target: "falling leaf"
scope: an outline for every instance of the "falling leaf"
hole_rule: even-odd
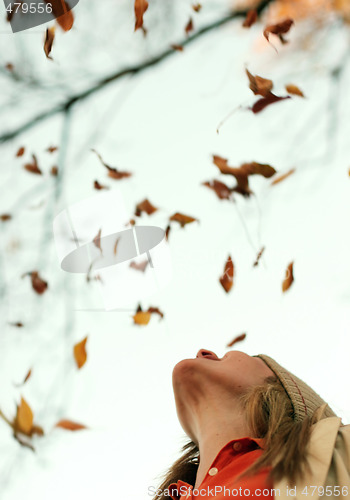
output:
[[[148,260],[146,260],[140,263],[136,263],[138,262],[132,261],[129,266],[129,267],[134,269],[138,271],[145,272],[145,270],[148,264],[149,264]]]
[[[287,40],[282,36],[288,32],[294,23],[293,19],[288,18],[283,21],[276,24],[270,25],[266,27],[265,28],[263,33],[265,38],[269,43],[269,34],[273,34],[278,36],[282,44],[288,43],[287,42]]]
[[[94,188],[97,190],[109,189],[109,187],[101,184],[96,180],[94,182]]]
[[[288,266],[286,270],[286,273],[285,278],[282,284],[282,291],[285,292],[290,288],[294,280],[293,271],[293,266],[294,262],[291,262]]]
[[[85,363],[87,359],[86,347],[87,337],[84,338],[84,339],[75,345],[73,350],[74,356],[78,369],[82,368],[82,367]]]
[[[62,419],[54,426],[57,427],[67,430],[72,431],[76,431],[86,429],[88,428],[84,425],[70,420],[64,419]]]
[[[259,266],[258,265],[260,260],[262,256],[265,249],[265,247],[262,247],[260,251],[258,252],[255,262],[253,263],[253,267]]]
[[[38,164],[36,156],[33,154],[32,156],[33,162],[28,164],[26,164],[25,163],[24,168],[31,173],[35,174],[42,175],[42,172],[39,167]]]
[[[146,212],[149,215],[153,214],[154,212],[158,210],[148,199],[144,199],[144,200],[136,205],[135,214],[135,216],[140,216],[142,212]]]
[[[17,152],[16,155],[16,157],[22,157],[24,155],[25,151],[25,147],[20,147]]]
[[[113,254],[115,255],[117,254],[117,250],[118,244],[120,240],[120,237],[118,237],[115,242],[113,250]]]
[[[303,93],[298,86],[297,86],[293,84],[289,84],[285,85],[285,88],[288,93],[293,95],[297,95],[301,97],[305,97]]]
[[[254,9],[252,9],[247,12],[246,17],[242,25],[245,28],[249,28],[254,24],[255,24],[258,18],[258,14],[256,10]]]
[[[177,51],[182,52],[184,51],[184,47],[182,45],[172,44],[171,43],[171,48]]]
[[[55,177],[59,176],[58,175],[58,167],[56,166],[52,166],[50,172],[51,175]]]
[[[203,183],[203,185],[211,189],[215,192],[219,199],[230,199],[231,197],[231,190],[227,185],[222,182],[216,180],[212,180],[211,182],[207,181]]]
[[[248,69],[246,69],[246,73],[248,77],[250,84],[250,88],[255,95],[260,95],[264,97],[265,97],[269,94],[273,87],[273,83],[272,80],[263,78],[257,75],[255,75],[255,76],[250,73]]]
[[[151,318],[151,313],[147,311],[139,311],[133,316],[134,322],[134,324],[145,326],[148,324]]]
[[[179,222],[180,226],[183,227],[187,224],[196,221],[198,221],[198,219],[192,217],[181,213],[175,213],[175,214],[171,216],[169,220]]]
[[[202,7],[203,6],[199,3],[195,4],[194,5],[193,3],[192,8],[196,13],[200,12],[200,11]]]
[[[12,219],[12,216],[9,214],[4,213],[6,214],[2,214],[0,215],[0,219],[3,223],[4,222],[8,221]]]
[[[226,347],[228,348],[233,346],[235,344],[242,341],[246,338],[246,333],[243,333],[235,337],[232,341],[228,343]]]
[[[55,37],[55,26],[48,28],[47,27],[44,42],[44,51],[47,58],[53,60],[53,59],[50,54],[52,49],[53,44]]]
[[[294,173],[296,170],[294,167],[287,172],[283,174],[280,175],[274,179],[271,183],[271,185],[275,185],[279,183]]]
[[[46,291],[48,287],[48,283],[42,279],[37,271],[33,271],[30,273],[32,286],[36,293],[40,295],[41,295]]]
[[[16,431],[30,436],[33,425],[33,413],[30,407],[23,397],[21,397],[20,405],[17,406],[17,414],[15,418],[14,425]]]
[[[52,154],[52,153],[57,151],[58,149],[58,147],[56,146],[51,146],[47,148],[46,151]]]
[[[92,151],[96,154],[103,166],[107,168],[108,172],[108,176],[114,179],[115,179],[119,180],[123,178],[130,177],[132,174],[129,172],[124,171],[120,171],[115,168],[111,167],[103,161],[102,157],[101,156],[96,150],[92,149],[91,151]]]
[[[230,291],[233,285],[234,270],[234,266],[230,255],[229,255],[225,265],[224,272],[222,276],[221,276],[219,280],[225,291],[227,293]]]
[[[11,72],[14,72],[14,65],[11,63],[7,63],[5,66],[6,69]]]
[[[256,114],[262,111],[268,106],[274,103],[290,98],[290,96],[277,96],[271,92],[269,94],[255,102],[253,106],[250,109],[254,112],[252,113]]]
[[[194,27],[192,18],[190,18],[186,26],[185,27],[185,32],[188,36],[190,32],[193,31]]]
[[[9,325],[19,328],[25,327],[24,326],[22,322],[15,322],[13,323],[9,323]]]
[[[30,377],[32,373],[32,371],[30,368],[26,375],[22,383],[20,384],[13,384],[17,387],[23,386],[28,380]]]
[[[171,227],[172,226],[168,225],[165,230],[165,239],[168,240],[169,235],[171,228]],[[350,173],[349,174],[350,176]]]
[[[72,27],[74,22],[74,16],[72,11],[68,3],[63,0],[43,0],[47,3],[51,5],[53,13],[56,19],[57,24],[65,31],[69,31]]]
[[[101,241],[101,230],[102,232],[101,228],[98,232],[98,234],[94,237],[93,241],[94,245],[101,251],[102,254]]]
[[[135,0],[134,6],[135,18],[135,27],[134,32],[138,29],[143,27],[143,16],[147,10],[149,5],[147,1],[145,0]]]
[[[155,307],[149,307],[147,312],[148,312],[152,314],[157,314],[159,315],[162,320],[164,316],[164,313],[161,312],[159,308]]]

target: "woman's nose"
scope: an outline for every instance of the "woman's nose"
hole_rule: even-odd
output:
[[[218,356],[213,352],[209,350],[201,349],[200,349],[197,354],[196,357],[199,358],[203,358],[207,357],[211,359],[214,359],[219,360]]]

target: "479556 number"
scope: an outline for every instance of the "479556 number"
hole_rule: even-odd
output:
[[[30,13],[34,14],[37,13],[41,14],[45,13],[49,13],[49,14],[53,12],[52,3],[36,3],[30,2],[32,3],[20,2],[15,2],[10,4],[9,4],[6,10],[9,14],[14,14],[20,11],[25,14]]]
[[[323,496],[335,496],[335,497],[339,496],[343,497],[348,496],[349,492],[348,486],[342,486],[344,487],[336,486],[305,486],[301,492],[302,495],[309,496],[318,496],[316,497]]]

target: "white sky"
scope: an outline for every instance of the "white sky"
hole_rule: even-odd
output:
[[[55,159],[42,151],[51,144],[60,144],[61,117],[55,117],[2,147],[0,213],[12,211],[14,220],[0,226],[2,253],[0,270],[6,293],[2,300],[1,371],[0,409],[12,416],[21,393],[26,398],[47,435],[35,440],[36,454],[16,444],[5,424],[0,423],[2,500],[80,498],[146,499],[148,486],[157,486],[156,476],[172,463],[184,441],[182,430],[177,421],[171,386],[172,367],[182,358],[193,357],[200,348],[207,348],[222,356],[227,342],[244,331],[248,339],[237,347],[250,354],[267,353],[315,388],[345,421],[350,423],[350,402],[348,357],[350,280],[348,115],[350,105],[348,93],[349,67],[345,68],[338,87],[328,75],[342,57],[347,37],[346,30],[321,30],[302,44],[298,42],[303,26],[289,36],[294,42],[277,53],[260,41],[261,25],[247,32],[234,23],[201,38],[183,51],[139,76],[112,85],[75,108],[69,127],[63,194],[56,204],[53,200],[54,180],[47,174]],[[93,179],[120,189],[131,215],[135,204],[147,196],[160,210],[151,217],[143,216],[139,223],[166,226],[168,216],[178,210],[201,220],[182,229],[174,226],[169,236],[174,276],[170,285],[142,304],[158,306],[166,314],[163,322],[154,317],[145,329],[134,326],[129,312],[75,311],[103,307],[96,283],[86,284],[84,277],[61,272],[50,232],[54,216],[66,205],[93,195]],[[257,196],[246,200],[236,195],[236,205],[219,199],[200,183],[215,177],[229,183],[211,162],[211,154],[225,156],[234,165],[253,160],[273,165],[280,173],[296,167],[296,173],[279,185],[271,187],[270,181],[256,176],[250,183]],[[42,31],[13,36],[1,34],[0,40],[15,54],[12,44],[27,44],[44,72],[68,73],[76,58],[76,72],[83,64],[82,42],[87,30],[78,15],[88,16],[80,4],[74,31],[58,38],[54,51],[55,63],[44,60],[41,45]],[[217,135],[216,128],[221,119],[239,104],[250,105],[254,102],[244,71],[246,63],[251,71],[274,80],[277,94],[284,94],[284,84],[293,82],[305,91],[307,99],[294,98],[274,105],[256,117],[248,111],[237,111]],[[21,144],[37,154],[45,175],[41,178],[26,173],[14,155]],[[38,268],[49,283],[49,292],[39,297],[32,292],[29,281],[19,279],[24,272]],[[91,150],[93,146],[110,165],[131,170],[134,176],[118,183],[109,178]],[[229,253],[237,269],[233,291],[226,296],[218,281]],[[72,346],[88,334],[88,362],[78,373],[72,358]],[[62,416],[87,424],[90,430],[74,433],[50,429]],[[1,131],[33,111],[28,102],[11,116],[3,113]],[[286,267],[293,259],[296,280],[287,294],[280,291]],[[21,380],[31,366],[34,373],[24,388],[15,389],[12,382]],[[258,269],[251,266],[262,244],[267,248]],[[6,322],[23,320],[26,327],[18,331]],[[45,94],[37,96],[39,106],[51,106]],[[248,240],[242,221],[244,220],[255,250]],[[85,83],[78,79],[71,84],[79,88]],[[158,50],[151,37],[150,52]],[[126,48],[119,52],[122,67]],[[210,2],[204,20],[212,15]],[[18,249],[8,250],[17,241]]]

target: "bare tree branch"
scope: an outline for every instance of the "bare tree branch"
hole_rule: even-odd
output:
[[[53,108],[43,112],[32,118],[19,127],[0,136],[0,143],[4,143],[14,138],[43,121],[55,115],[68,110],[76,103],[85,99],[105,87],[109,84],[128,75],[135,75],[165,60],[177,52],[173,48],[169,48],[158,55],[140,64],[127,67],[117,72],[112,74],[101,80],[91,87],[69,98],[64,102]],[[192,35],[183,40],[180,45],[185,46],[189,45],[203,35],[235,19],[245,17],[249,9],[240,9],[232,12],[226,16],[205,26]],[[257,13],[260,15],[272,0],[262,0],[256,8]]]

